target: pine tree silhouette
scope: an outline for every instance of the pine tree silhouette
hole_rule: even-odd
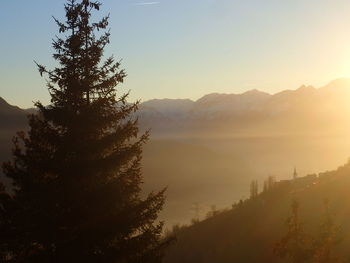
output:
[[[253,180],[250,185],[250,199],[253,199],[257,197],[259,192],[258,189],[258,182],[257,180]]]
[[[162,224],[157,222],[157,217],[164,203],[164,190],[150,193],[145,199],[141,197],[142,176],[140,166],[143,144],[148,140],[148,132],[139,136],[138,123],[133,114],[138,108],[138,103],[130,104],[126,101],[128,94],[117,94],[116,86],[124,80],[126,73],[120,67],[120,63],[112,57],[103,60],[104,47],[109,44],[108,15],[97,22],[91,22],[92,11],[100,9],[101,3],[87,0],[70,0],[65,4],[66,18],[64,22],[55,19],[59,29],[60,36],[53,40],[54,58],[59,66],[51,70],[38,64],[40,74],[46,76],[48,80],[47,84],[51,97],[51,105],[45,106],[37,102],[38,114],[29,116],[29,133],[20,132],[15,140],[13,154],[13,161],[5,163],[3,168],[6,176],[13,180],[15,194],[10,198],[3,198],[0,222],[2,228],[7,230],[7,237],[0,248],[3,259],[9,262],[51,262],[97,262],[134,263],[161,262],[163,250],[169,242],[161,240]]]

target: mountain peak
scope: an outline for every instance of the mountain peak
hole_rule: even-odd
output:
[[[12,113],[18,113],[24,111],[19,108],[19,107],[11,105],[7,102],[4,98],[0,97],[0,113],[7,113],[5,114]]]
[[[257,90],[258,89],[253,89],[245,92],[236,94],[237,93],[229,93],[231,94],[223,93],[212,93],[205,95],[199,99],[198,98],[197,103],[201,103],[214,100],[228,98],[244,96],[245,97],[258,97],[256,96],[262,97],[266,97],[271,96],[271,94]]]
[[[5,98],[4,100],[1,96],[0,99],[0,106],[10,106],[5,100]]]
[[[302,92],[312,92],[316,90],[317,89],[310,85],[305,86],[307,85],[303,85],[301,86],[297,89],[297,91]]]
[[[270,96],[272,95],[266,92],[260,91],[256,89],[252,89],[252,90],[247,91],[239,95],[259,96]]]

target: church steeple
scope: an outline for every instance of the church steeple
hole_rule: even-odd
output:
[[[293,178],[294,180],[298,178],[298,176],[297,171],[295,166],[294,169]]]

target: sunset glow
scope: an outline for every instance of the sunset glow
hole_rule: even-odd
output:
[[[304,84],[319,87],[326,85],[330,80],[350,76],[350,37],[348,30],[350,23],[348,16],[350,9],[350,2],[341,0],[331,1],[325,0],[295,1],[282,2],[274,0],[262,1],[201,0],[125,1],[105,0],[101,13],[111,13],[111,29],[112,37],[108,52],[123,60],[123,65],[127,69],[129,77],[124,87],[132,90],[131,98],[146,100],[154,98],[184,98],[197,99],[206,94],[214,92],[225,93],[240,93],[252,89],[273,93],[287,89],[294,89]],[[0,77],[3,83],[2,96],[12,103],[31,108],[33,99],[48,102],[48,94],[42,87],[43,81],[39,78],[33,67],[33,59],[53,63],[45,54],[51,52],[49,35],[55,31],[55,25],[51,18],[52,15],[59,18],[63,15],[62,8],[63,0],[55,1],[38,0],[34,4],[27,1],[18,6],[16,0],[2,5],[0,12],[0,30],[4,36],[0,44],[0,57],[3,62],[0,66]],[[37,28],[30,39],[26,38],[32,28]],[[14,64],[19,66],[14,70]],[[24,76],[18,79],[17,75]]]
[[[350,0],[336,0],[41,0],[29,1],[11,0],[0,3],[0,263],[306,263],[350,263]]]

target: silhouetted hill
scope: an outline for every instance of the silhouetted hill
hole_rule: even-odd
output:
[[[17,131],[25,129],[27,125],[27,117],[28,111],[18,108],[20,107],[13,106],[7,103],[4,99],[0,97],[0,164],[5,160],[9,158],[12,142],[11,140]],[[2,175],[2,171],[0,168],[0,180]]]
[[[12,136],[19,130],[23,130],[27,125],[27,119],[26,117],[28,113],[27,111],[19,108],[20,107],[13,106],[7,103],[4,99],[0,97],[0,161],[2,156],[4,156],[4,152],[8,153],[8,146]]]
[[[336,254],[343,256],[346,260],[350,260],[350,255],[348,249],[350,245],[350,194],[349,190],[350,180],[350,162],[335,171],[300,178],[295,181],[282,181],[277,183],[269,190],[260,194],[257,198],[245,201],[226,211],[220,212],[216,215],[191,226],[174,230],[177,236],[177,242],[168,250],[165,263],[181,262],[186,263],[194,262],[207,263],[217,262],[224,263],[234,262],[247,263],[257,262],[264,263],[285,262],[276,257],[273,253],[274,244],[286,233],[286,219],[290,214],[290,207],[292,199],[297,199],[301,204],[300,217],[307,233],[316,234],[321,223],[323,201],[328,198],[330,204],[330,208],[336,222],[341,228],[341,233],[343,240]]]
[[[0,97],[0,126],[2,131],[4,130],[11,129],[19,127],[23,127],[25,125],[26,117],[25,117],[27,113],[25,110],[23,110],[16,106],[13,106],[7,103],[4,99]]]

